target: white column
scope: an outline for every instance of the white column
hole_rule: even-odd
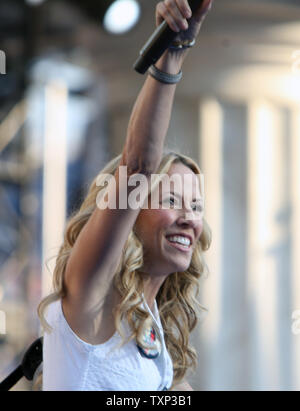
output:
[[[68,95],[65,85],[53,83],[47,86],[45,92],[45,118],[44,141],[43,159],[44,163],[43,180],[43,208],[42,231],[42,262],[43,266],[42,277],[42,295],[45,296],[50,292],[52,284],[52,276],[58,252],[63,240],[63,234],[66,216],[67,154],[67,103]],[[49,257],[51,259],[48,263]]]
[[[290,193],[292,204],[291,233],[292,237],[291,259],[292,271],[292,312],[300,311],[300,107],[292,111],[292,120],[291,151],[290,155],[291,161],[291,183],[290,185],[291,193]],[[292,384],[291,389],[300,390],[300,334],[298,333],[292,335],[292,363],[293,367]],[[299,322],[296,329],[300,331]],[[296,320],[291,318],[291,322]]]
[[[279,269],[279,265],[276,259],[276,252],[284,235],[284,225],[278,221],[279,213],[285,205],[286,197],[284,193],[284,174],[282,170],[284,163],[284,146],[286,137],[284,134],[281,113],[271,105],[263,101],[258,101],[249,104],[248,131],[248,225],[249,229],[248,246],[248,296],[250,307],[250,323],[244,325],[250,327],[252,339],[251,372],[253,389],[280,389],[280,376],[278,339],[280,322],[278,316],[278,304],[279,291],[277,287],[278,276],[284,274]],[[287,336],[287,340],[291,337]]]
[[[201,389],[213,389],[219,387],[221,382],[219,377],[222,372],[219,362],[222,355],[219,339],[222,332],[221,321],[221,311],[222,269],[221,265],[222,259],[222,204],[223,200],[222,195],[222,152],[223,120],[222,109],[219,103],[213,99],[209,99],[202,102],[200,106],[200,124],[199,128],[200,132],[200,157],[199,161],[201,169],[204,175],[205,187],[205,218],[212,229],[213,237],[213,242],[211,248],[206,254],[206,259],[210,272],[209,276],[203,283],[203,291],[201,301],[209,310],[208,315],[201,327],[201,342],[204,348],[200,370],[205,373],[205,382]]]
[[[6,313],[4,311],[0,310],[0,335],[5,335],[6,333]]]

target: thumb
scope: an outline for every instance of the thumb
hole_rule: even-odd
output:
[[[204,1],[201,7],[195,12],[194,17],[198,20],[199,20],[203,19],[210,10],[211,10],[212,6],[214,0],[204,0]]]
[[[204,0],[202,7],[202,11],[205,12],[209,11],[211,8],[214,0]]]

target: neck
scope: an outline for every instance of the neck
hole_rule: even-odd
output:
[[[154,302],[161,286],[165,280],[166,276],[160,277],[152,277],[146,273],[142,272],[143,277],[144,289],[144,296],[148,305],[152,312],[153,312],[154,308]]]

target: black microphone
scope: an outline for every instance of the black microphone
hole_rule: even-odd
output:
[[[133,67],[135,70],[141,74],[145,74],[145,73],[151,65],[155,64],[172,42],[179,33],[173,31],[168,25],[166,21],[163,21],[157,28],[145,44],[140,51],[140,55]],[[205,0],[188,0],[192,13],[194,13],[203,2]]]
[[[32,343],[25,353],[23,357],[22,362],[13,372],[0,383],[0,391],[9,391],[24,375],[28,380],[32,380],[37,369],[43,360],[43,337],[40,337]]]

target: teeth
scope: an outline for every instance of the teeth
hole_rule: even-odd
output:
[[[168,239],[169,241],[179,243],[185,246],[189,246],[190,244],[190,239],[187,238],[182,236],[170,236],[172,237],[168,237]]]

